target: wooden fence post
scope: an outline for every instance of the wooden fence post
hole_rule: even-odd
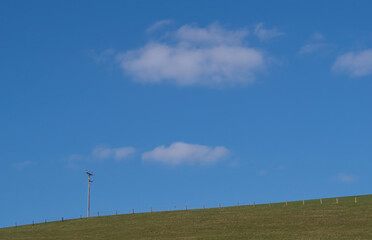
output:
[[[357,198],[356,196],[354,200],[355,204],[357,203]]]
[[[336,200],[336,204],[340,203],[339,202],[337,197]]]
[[[134,209],[132,207],[132,213],[134,216]]]
[[[305,205],[305,201],[303,199],[302,204],[303,205]]]
[[[322,199],[320,199],[320,203],[322,206]]]
[[[253,202],[253,206],[255,207],[255,202]]]
[[[286,206],[288,206],[288,203],[286,199]]]
[[[150,207],[150,213],[152,213],[152,207]]]

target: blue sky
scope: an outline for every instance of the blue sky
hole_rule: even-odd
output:
[[[187,204],[189,208],[216,207],[219,202],[223,205],[245,204],[363,194],[370,194],[372,143],[372,35],[370,10],[372,6],[371,1],[314,1],[310,2],[288,1],[149,1],[64,1],[59,3],[47,1],[2,1],[0,5],[0,151],[1,227],[40,221],[85,216],[87,185],[85,170],[91,170],[95,174],[92,186],[92,213],[110,214],[118,209],[119,213],[138,211],[181,209]]]

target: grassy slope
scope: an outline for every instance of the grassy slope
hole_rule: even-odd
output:
[[[179,211],[121,215],[115,216],[96,217],[88,219],[81,219],[24,226],[0,229],[0,239],[30,239],[34,240],[51,239],[108,239],[112,240],[119,239],[349,239],[372,239],[372,195],[358,197],[358,203],[354,204],[354,197],[339,198],[339,204],[335,204],[335,199],[324,199],[321,206],[319,200],[308,200],[303,207],[302,202],[289,202],[287,207],[284,202],[268,205],[246,206],[199,210]]]

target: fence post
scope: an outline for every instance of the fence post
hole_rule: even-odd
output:
[[[288,206],[288,203],[286,199],[286,206]]]
[[[337,197],[336,200],[336,204],[340,203],[339,202]]]
[[[116,216],[117,214],[117,209],[116,211]]]
[[[322,206],[322,199],[320,199],[320,203]]]
[[[134,216],[134,209],[132,209],[132,213]]]
[[[150,213],[152,213],[152,207],[150,207]]]
[[[303,205],[305,205],[305,201],[303,199],[302,204]]]
[[[219,202],[219,209],[221,209],[221,204]]]
[[[253,206],[255,207],[255,202],[253,202]]]
[[[357,198],[356,196],[354,200],[355,204],[357,203]]]
[[[185,205],[185,209],[187,212],[187,205]]]

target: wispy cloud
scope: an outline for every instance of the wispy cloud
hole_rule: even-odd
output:
[[[325,39],[324,35],[318,32],[316,32],[314,33],[310,36],[310,39],[313,41],[321,41]]]
[[[323,35],[320,33],[313,33],[310,37],[306,44],[303,45],[298,52],[298,54],[302,55],[311,54],[313,53],[322,51],[326,49],[330,49],[334,47],[333,45],[326,42],[325,39],[324,35]]]
[[[193,165],[198,164],[202,165],[209,164],[216,162],[224,158],[229,154],[229,150],[225,147],[222,146],[212,147],[196,144],[190,144],[182,142],[174,142],[169,147],[163,146],[157,147],[151,151],[142,154],[142,159],[148,161],[160,162],[160,163],[172,165],[189,164]]]
[[[367,50],[356,52],[349,52],[338,57],[333,65],[332,70],[333,71],[337,73],[343,73],[347,74],[352,77],[359,77],[363,76],[370,75],[372,74],[372,49],[367,49]]]
[[[156,22],[149,27],[148,27],[146,31],[147,33],[151,33],[160,29],[164,27],[173,23],[173,21],[169,19],[163,19],[165,20],[161,20]]]
[[[299,49],[299,54],[310,54],[320,50],[327,46],[327,44],[325,43],[308,43],[301,47],[300,51]]]
[[[104,159],[113,158],[116,160],[121,160],[126,158],[130,156],[136,152],[135,148],[131,147],[111,148],[104,146],[98,146],[93,149],[92,154],[93,157],[99,159]]]
[[[219,86],[252,83],[255,81],[257,73],[264,70],[268,60],[264,53],[260,50],[247,46],[245,37],[249,34],[246,29],[231,30],[223,27],[216,23],[205,27],[199,27],[196,25],[185,25],[172,32],[168,32],[167,36],[158,41],[153,41],[140,48],[120,54],[119,59],[123,70],[128,74],[137,82],[145,83],[158,84],[166,82],[182,86],[201,85],[214,87]]]
[[[241,45],[248,34],[248,29],[229,30],[223,27],[216,23],[215,23],[203,28],[201,28],[195,25],[185,25],[181,27],[176,31],[173,34],[176,39],[184,44],[210,45]]]
[[[285,33],[283,32],[281,32],[275,28],[269,29],[265,29],[264,27],[264,23],[258,23],[255,28],[254,30],[254,34],[262,41],[266,41],[279,36],[285,35]]]
[[[14,167],[18,169],[21,169],[29,166],[35,164],[31,161],[23,161],[25,162],[20,162],[13,164],[13,168]]]
[[[96,161],[100,161],[113,159],[117,161],[119,161],[127,159],[131,157],[135,154],[136,150],[134,147],[125,147],[111,148],[104,145],[99,145],[101,146],[96,146],[92,151],[90,155],[74,154],[70,155],[67,159],[69,163],[69,165],[73,166],[77,164],[78,163]]]
[[[111,60],[114,59],[116,53],[114,49],[110,48],[102,51],[100,51],[92,50],[88,51],[88,55],[97,63],[103,63]]]
[[[349,183],[356,182],[358,179],[358,177],[354,175],[343,173],[341,173],[336,176],[336,178],[337,180],[344,183]]]

